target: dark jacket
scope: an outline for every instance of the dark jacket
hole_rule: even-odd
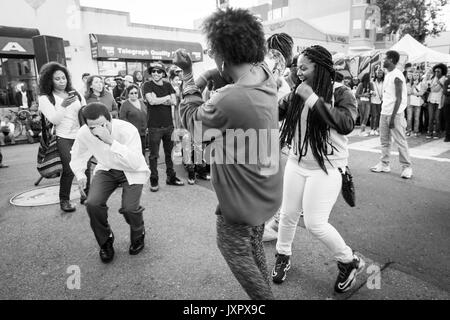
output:
[[[138,129],[140,136],[144,136],[147,128],[147,114],[146,107],[142,100],[138,100],[142,110],[138,110],[129,100],[125,100],[122,105],[120,110],[119,119],[124,120],[131,123]]]

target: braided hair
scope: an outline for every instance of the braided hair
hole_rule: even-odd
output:
[[[294,136],[297,124],[299,126],[298,137],[299,144],[298,148],[299,154],[299,161],[306,155],[310,146],[314,157],[321,168],[327,173],[324,159],[330,162],[327,155],[329,145],[334,151],[334,148],[329,141],[330,134],[329,127],[319,114],[315,109],[309,110],[306,125],[305,137],[302,143],[301,130],[301,116],[304,106],[304,102],[300,96],[295,93],[296,87],[292,94],[289,107],[287,111],[286,117],[281,127],[280,141],[282,145],[290,144]],[[331,54],[324,48],[318,45],[314,45],[304,50],[302,54],[315,64],[312,88],[315,93],[327,103],[331,104],[333,92],[333,81],[335,73]]]
[[[275,49],[281,52],[281,53],[285,59],[286,63],[286,67],[290,67],[291,63],[292,63],[293,51],[293,47],[294,43],[292,37],[285,33],[278,33],[270,36],[267,40],[267,45],[268,49]]]

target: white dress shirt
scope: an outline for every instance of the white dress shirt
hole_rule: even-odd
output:
[[[77,179],[85,178],[85,171],[87,167],[87,163],[91,156],[95,157],[98,163],[93,174],[98,170],[108,171],[112,169],[123,171],[130,185],[137,184],[145,184],[148,180],[150,176],[150,171],[142,153],[141,141],[139,133],[135,126],[128,122],[117,119],[112,119],[112,130],[111,134],[114,141],[111,146],[105,143],[91,133],[87,125],[83,125],[78,132],[73,146],[71,152],[71,157],[70,166]]]

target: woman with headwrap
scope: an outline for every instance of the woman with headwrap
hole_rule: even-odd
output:
[[[336,230],[327,220],[341,190],[342,178],[338,168],[345,170],[348,158],[347,141],[346,135],[353,130],[357,112],[356,100],[348,87],[333,81],[335,73],[331,54],[323,47],[316,45],[304,50],[298,60],[298,75],[302,83],[288,96],[279,103],[280,120],[284,119],[280,136],[281,144],[290,146],[289,158],[284,173],[283,197],[276,250],[276,263],[272,273],[272,281],[282,284],[290,267],[291,248],[301,210],[303,212],[306,228],[318,239],[327,246],[337,261],[339,272],[335,285],[335,291],[340,293],[349,290],[355,282],[356,273],[361,271],[364,266],[364,261],[355,255]]]

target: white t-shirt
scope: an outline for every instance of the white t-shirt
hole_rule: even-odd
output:
[[[80,128],[78,116],[78,113],[82,106],[86,104],[84,97],[81,96],[81,104],[78,98],[70,105],[65,108],[61,106],[63,99],[56,95],[54,95],[55,99],[55,106],[51,103],[46,95],[41,95],[38,100],[39,102],[39,109],[49,121],[55,125],[56,133],[58,137],[69,139],[75,139],[77,132]]]
[[[396,68],[392,71],[387,73],[384,80],[383,87],[383,100],[381,114],[384,115],[392,115],[394,108],[396,100],[395,78],[399,78],[402,82],[402,97],[400,105],[397,114],[403,113],[407,106],[407,90],[406,81],[404,76],[400,70]]]

